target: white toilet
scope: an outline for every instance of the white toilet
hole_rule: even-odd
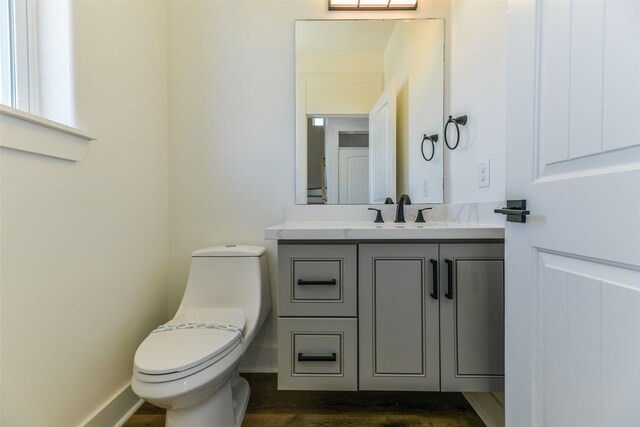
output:
[[[249,385],[238,373],[238,365],[244,353],[263,324],[271,307],[268,271],[265,248],[257,246],[228,245],[205,248],[193,252],[188,280],[184,295],[175,317],[152,332],[140,345],[135,355],[132,384],[133,391],[141,398],[166,410],[166,427],[233,427],[241,425],[249,398]]]

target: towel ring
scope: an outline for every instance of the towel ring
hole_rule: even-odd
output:
[[[448,119],[444,129],[444,141],[447,147],[451,150],[456,149],[459,143],[460,139],[460,132],[459,125],[465,126],[467,122],[467,115],[461,115],[463,116],[455,117],[449,116],[449,119]],[[451,123],[455,124],[457,137],[456,142],[454,146],[450,146],[447,137],[447,128]]]
[[[427,162],[432,160],[435,154],[435,144],[438,140],[439,139],[438,134],[435,134],[428,136],[425,133],[422,141],[421,144],[421,152],[422,156]],[[424,153],[424,144],[426,140],[430,141],[432,146],[432,150],[431,157],[427,158]]]

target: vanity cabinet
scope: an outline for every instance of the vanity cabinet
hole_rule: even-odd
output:
[[[278,301],[278,384],[280,389],[317,390],[497,391],[504,390],[504,244],[496,242],[472,242],[458,243],[438,242],[384,243],[361,241],[341,244],[313,242],[303,244],[279,242]]]

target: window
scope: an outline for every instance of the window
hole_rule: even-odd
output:
[[[74,86],[72,51],[71,0],[46,1],[42,0],[0,0],[0,121],[4,135],[0,142],[0,148],[11,149],[75,161],[81,160],[87,148],[85,144],[95,139],[75,127]],[[27,122],[37,125],[25,127],[22,122]],[[42,133],[43,128],[49,129]]]
[[[1,97],[0,102],[11,107],[39,115],[38,93],[37,65],[35,11],[36,3],[30,0],[0,0],[0,91]]]

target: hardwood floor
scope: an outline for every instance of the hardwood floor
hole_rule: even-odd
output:
[[[241,374],[249,381],[251,388],[251,397],[242,427],[359,427],[364,426],[387,427],[484,427],[485,425],[460,393],[416,392],[321,392],[299,391],[277,391],[276,374]],[[164,411],[146,403],[127,421],[123,427],[164,427]]]

